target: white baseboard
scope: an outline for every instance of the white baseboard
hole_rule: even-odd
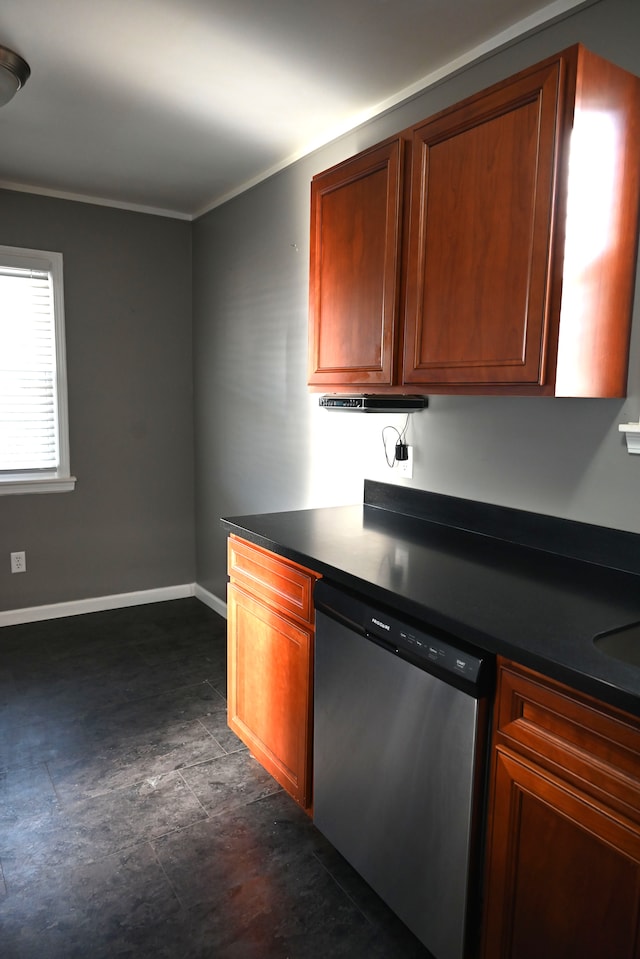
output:
[[[224,618],[227,619],[227,603],[217,596],[208,591],[196,583],[194,586],[194,596]]]
[[[221,615],[226,618],[226,603],[193,582],[176,586],[124,593],[66,602],[4,611],[0,611],[0,627],[15,625],[82,614],[87,613],[185,598],[194,596]]]

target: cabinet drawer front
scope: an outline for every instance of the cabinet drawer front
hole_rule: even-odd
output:
[[[502,661],[499,672],[496,729],[496,743],[507,745],[528,756],[596,798],[603,798],[625,815],[640,823],[640,721],[519,665]]]
[[[242,584],[254,595],[263,599],[280,611],[293,616],[308,624],[313,624],[313,584],[316,578],[312,572],[306,569],[232,535],[228,542],[228,570],[232,581]]]

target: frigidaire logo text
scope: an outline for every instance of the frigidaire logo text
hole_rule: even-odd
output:
[[[387,624],[379,620],[374,617],[372,617],[372,623],[388,631],[390,630],[390,626]]]

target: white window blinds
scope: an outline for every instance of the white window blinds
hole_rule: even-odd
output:
[[[60,479],[69,475],[66,406],[66,389],[62,287],[62,258],[60,254],[0,247],[0,485],[49,478]],[[25,492],[23,488],[8,491]]]
[[[0,264],[0,398],[0,469],[10,471],[29,469],[49,469],[57,467],[57,438],[55,382],[56,371],[55,340],[55,319],[51,272],[6,267]]]

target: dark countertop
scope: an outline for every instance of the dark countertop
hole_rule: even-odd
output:
[[[501,654],[640,716],[640,667],[625,664],[601,652],[593,644],[594,636],[640,621],[640,536],[417,491],[398,492],[398,488],[366,481],[363,505],[309,509],[222,519],[225,529],[309,568],[332,580],[398,612],[492,653]]]

